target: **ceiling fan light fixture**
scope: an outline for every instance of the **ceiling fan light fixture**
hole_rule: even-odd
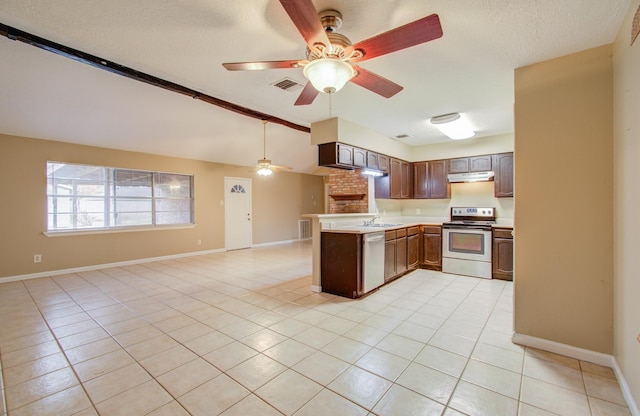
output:
[[[430,118],[430,123],[439,129],[444,134],[454,140],[466,139],[474,136],[475,132],[467,119],[458,113],[451,113]]]
[[[334,93],[342,89],[347,82],[357,74],[351,65],[344,61],[331,58],[321,58],[312,61],[305,65],[303,72],[304,76],[309,80],[316,90],[325,93]]]
[[[261,176],[270,176],[273,172],[270,168],[266,167],[261,167],[263,168],[258,169],[256,173]]]

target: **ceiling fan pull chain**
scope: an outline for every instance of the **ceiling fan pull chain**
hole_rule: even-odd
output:
[[[333,117],[332,104],[332,98],[333,94],[331,93],[328,94],[329,98],[329,118],[331,118]]]

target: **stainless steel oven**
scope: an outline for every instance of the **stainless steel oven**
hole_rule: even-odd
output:
[[[492,257],[491,228],[495,221],[495,208],[481,208],[471,207],[459,208],[451,208],[451,222],[443,223],[443,257],[442,272],[490,279],[492,275],[491,264]]]

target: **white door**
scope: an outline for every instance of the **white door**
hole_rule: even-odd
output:
[[[251,179],[245,178],[241,178],[225,177],[225,246],[227,250],[232,250],[252,247],[252,221],[251,198]]]

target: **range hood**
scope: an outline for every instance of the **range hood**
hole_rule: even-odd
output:
[[[474,172],[464,173],[448,174],[448,182],[452,183],[469,182],[474,182],[489,181],[493,180],[494,176],[494,171],[487,171],[483,172]]]

